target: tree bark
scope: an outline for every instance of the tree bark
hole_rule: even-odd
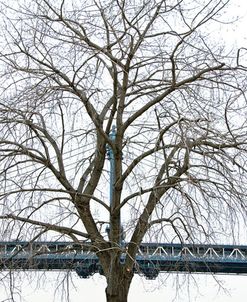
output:
[[[127,302],[130,284],[129,282],[127,283],[124,281],[114,285],[114,289],[112,286],[113,285],[108,285],[105,291],[106,293],[106,298],[107,302]],[[117,274],[115,277],[118,278]]]
[[[107,279],[107,286],[105,291],[106,293],[106,298],[107,302],[127,302],[130,285],[134,274],[132,270],[130,271],[123,265],[118,262],[119,263],[111,263],[113,264],[109,269],[109,273]]]

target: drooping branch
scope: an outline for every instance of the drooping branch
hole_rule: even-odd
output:
[[[55,231],[59,233],[68,235],[72,237],[74,240],[74,236],[76,235],[85,238],[89,239],[89,235],[87,233],[81,232],[72,228],[64,227],[65,226],[60,226],[44,222],[38,221],[40,220],[35,220],[28,218],[23,217],[14,215],[12,214],[6,214],[8,215],[4,215],[0,216],[0,219],[4,220],[6,219],[15,220],[33,225],[39,226],[43,228],[47,231],[52,230],[50,231]]]

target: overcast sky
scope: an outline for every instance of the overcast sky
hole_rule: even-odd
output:
[[[186,274],[168,274],[162,273],[159,278],[153,281],[148,281],[138,276],[134,278],[129,295],[129,302],[149,302],[151,301],[160,302],[228,302],[239,301],[245,299],[247,295],[246,276],[227,275],[227,276],[218,275],[216,276],[196,274],[192,275]],[[20,282],[19,278],[25,280],[19,288],[15,287],[16,301],[39,302],[46,302],[61,301],[61,295],[64,290],[60,287],[54,297],[54,289],[58,286],[59,282],[57,281],[58,273],[54,272],[52,273],[46,273],[45,275],[29,273],[29,278],[22,276],[16,276],[16,283]],[[72,275],[74,286],[70,283],[69,297],[71,302],[85,302],[106,302],[104,293],[105,283],[104,278],[96,274],[90,279],[80,279],[74,272]],[[6,297],[4,288],[2,286],[0,302],[4,302]],[[59,280],[62,280],[61,273]],[[30,279],[35,280],[30,283]],[[64,286],[68,286],[65,281]],[[21,296],[23,300],[18,299]]]
[[[186,275],[166,274],[162,274],[156,281],[148,281],[137,276],[134,278],[129,297],[129,302],[133,302],[140,301],[145,302],[152,301],[159,302],[164,301],[169,302],[174,300],[178,302],[184,302],[191,301],[200,302],[209,301],[220,302],[239,301],[247,297],[247,276],[221,276],[213,277],[209,275],[201,275],[197,274],[192,276]],[[19,302],[18,295],[23,296],[23,301],[32,302],[50,302],[54,301],[54,288],[57,286],[57,273],[47,273],[45,277],[31,275],[29,276],[35,280],[29,284],[30,279],[24,282],[19,290],[15,288],[17,300]],[[105,284],[104,278],[98,275],[86,280],[78,278],[76,274],[72,274],[74,287],[71,284],[70,297],[72,302],[83,301],[91,302],[95,301],[104,302],[105,298],[104,292]],[[218,33],[220,37],[226,39],[230,46],[232,44],[247,48],[247,0],[233,0],[235,9],[228,13],[232,17],[239,17],[239,21],[232,25],[227,25],[224,30],[224,34]],[[0,301],[3,302],[7,298],[4,287],[0,285]],[[60,301],[58,293],[55,301]],[[37,280],[40,281],[37,287]],[[43,283],[45,278],[47,282]]]

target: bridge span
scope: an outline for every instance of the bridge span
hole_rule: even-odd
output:
[[[142,243],[139,248],[136,257],[134,272],[143,275],[148,279],[155,279],[160,272],[214,273],[231,274],[247,274],[247,246],[238,245],[215,245],[193,244],[157,243]],[[0,270],[74,270],[82,278],[87,278],[96,273],[104,274],[96,254],[90,250],[90,245],[83,243],[41,241],[43,242],[8,241],[10,242],[0,242]],[[123,251],[120,261],[124,263],[127,254],[126,245],[121,247]]]

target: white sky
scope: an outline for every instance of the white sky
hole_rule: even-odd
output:
[[[214,276],[197,274],[192,276],[180,274],[181,275],[163,273],[156,281],[148,281],[136,275],[133,281],[129,296],[129,302],[135,302],[139,301],[146,302],[150,301],[161,302],[165,301],[190,302],[228,302],[244,300],[247,296],[247,276],[236,276],[229,275],[213,277]],[[54,290],[57,285],[57,272],[47,273],[45,278],[47,282],[39,284],[37,289],[37,280],[40,280],[39,274],[31,274],[30,277],[33,278],[33,282],[26,281],[21,285],[20,292],[17,289],[16,302],[22,301],[31,302],[46,302],[61,301],[58,294],[54,299]],[[84,301],[91,302],[95,301],[100,302],[105,302],[105,292],[104,294],[105,283],[104,278],[96,274],[93,278],[84,280],[77,277],[76,273],[72,274],[75,288],[71,288],[70,293],[70,302]],[[247,0],[232,0],[236,9],[229,12],[229,15],[237,18],[239,15],[240,19],[235,25],[227,26],[224,35],[220,32],[218,37],[222,37],[232,44],[236,44],[240,47],[247,47]],[[5,288],[0,284],[0,302],[7,301],[6,298]],[[23,296],[23,300],[18,299],[19,296]]]
[[[184,274],[168,274],[162,273],[160,277],[154,281],[148,281],[138,276],[135,276],[129,295],[129,302],[151,302],[149,301],[161,302],[227,302],[243,300],[247,295],[246,276],[229,275],[225,276],[219,275],[215,276],[196,274],[192,275]],[[62,301],[61,296],[62,288],[54,295],[54,290],[58,285],[57,276],[56,272],[44,274],[35,274],[29,273],[30,278],[34,277],[33,282],[22,277],[25,281],[19,288],[15,289],[16,295],[16,301],[39,302],[45,302]],[[70,285],[70,301],[75,302],[105,302],[105,282],[103,277],[96,274],[90,279],[80,279],[74,272],[72,276],[75,288]],[[0,301],[3,302],[6,297],[2,287],[1,292]]]

